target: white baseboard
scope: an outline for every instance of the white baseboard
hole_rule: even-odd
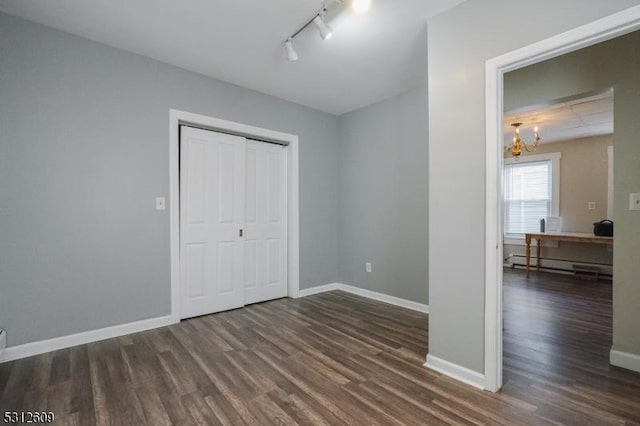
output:
[[[429,306],[425,304],[420,303],[392,296],[377,292],[346,284],[338,284],[340,290],[357,295],[408,309],[424,313],[429,313]]]
[[[6,348],[0,363],[6,362],[41,354],[62,349],[134,333],[144,331],[169,325],[176,323],[169,314],[168,316],[154,318],[103,328],[60,337],[49,339]]]
[[[75,334],[6,348],[3,355],[0,359],[0,363],[11,361],[57,350],[107,339],[170,325],[178,322],[170,315],[100,329],[83,332]],[[428,305],[419,303],[340,283],[331,283],[299,291],[295,298],[304,297],[328,291],[340,290],[357,295],[401,307],[425,313],[429,312]]]
[[[482,374],[469,369],[450,362],[432,355],[428,353],[425,365],[424,366],[467,384],[483,390],[485,389],[485,376]]]
[[[340,284],[336,283],[330,283],[332,284],[327,284],[314,287],[307,289],[299,290],[297,294],[292,298],[298,298],[305,297],[324,292],[331,291],[339,289]]]
[[[333,283],[314,287],[309,289],[301,290],[296,297],[304,297],[328,291],[340,290],[367,298],[405,308],[424,313],[429,313],[429,306],[424,304],[396,297],[350,285],[341,283]]]
[[[610,350],[610,363],[615,366],[620,367],[634,371],[640,372],[640,355],[614,350]]]

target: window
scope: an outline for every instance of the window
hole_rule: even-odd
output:
[[[505,159],[504,176],[504,236],[511,239],[522,239],[526,232],[539,232],[539,220],[551,216],[559,216],[559,167],[560,153],[531,155],[518,160]]]
[[[505,167],[505,234],[521,234],[538,231],[540,219],[550,216],[551,198],[551,165],[550,161],[519,164],[512,164]]]

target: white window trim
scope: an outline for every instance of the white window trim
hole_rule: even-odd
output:
[[[523,164],[536,162],[551,161],[551,175],[552,195],[550,211],[551,216],[560,217],[560,162],[562,155],[561,151],[552,153],[546,153],[531,155],[527,155],[521,156],[517,161],[514,157],[504,158],[504,165],[517,164]],[[503,234],[503,244],[508,245],[525,245],[525,240],[524,235]],[[554,241],[545,241],[543,244],[544,247],[558,247],[558,243]]]

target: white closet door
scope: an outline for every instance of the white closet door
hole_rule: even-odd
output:
[[[250,304],[287,296],[287,163],[286,148],[279,145],[247,140],[246,163],[245,263],[245,303]]]
[[[238,234],[244,223],[245,201],[244,195],[245,179],[245,160],[246,140],[241,137],[181,126],[180,224],[181,318],[187,318],[244,306],[244,239]]]

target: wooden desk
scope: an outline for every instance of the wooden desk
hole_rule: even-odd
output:
[[[571,242],[595,244],[613,244],[613,237],[602,237],[587,233],[552,232],[545,233],[525,233],[526,251],[526,275],[529,279],[531,247],[530,247],[532,238],[537,240],[537,270],[540,271],[540,260],[541,242],[547,240]]]

